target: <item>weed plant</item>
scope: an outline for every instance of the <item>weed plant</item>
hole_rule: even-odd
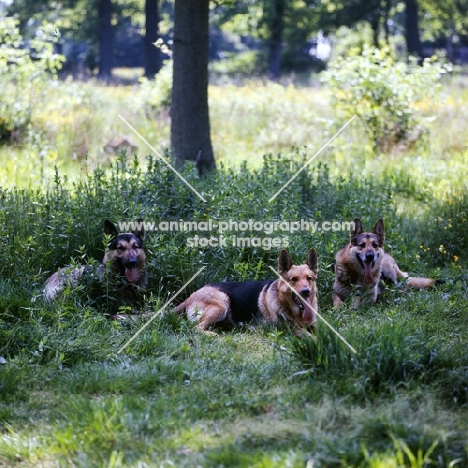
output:
[[[99,169],[70,184],[57,172],[47,191],[11,189],[1,191],[0,310],[0,422],[0,462],[28,466],[49,463],[61,466],[210,466],[303,466],[310,460],[317,466],[466,466],[466,409],[468,382],[466,351],[466,289],[463,221],[467,206],[464,196],[454,197],[448,206],[430,199],[433,219],[409,219],[399,211],[398,192],[418,198],[420,193],[394,175],[381,179],[356,177],[336,179],[324,164],[302,172],[271,204],[269,200],[307,160],[308,153],[298,151],[287,165],[279,156],[266,156],[260,169],[237,171],[223,167],[201,180],[192,164],[183,169],[184,177],[206,198],[205,204],[161,162],[149,156],[144,164],[123,154],[106,171]],[[231,235],[262,239],[274,236],[286,241],[295,262],[302,262],[309,247],[318,248],[320,267],[318,282],[320,311],[357,350],[355,355],[320,321],[315,340],[292,340],[286,327],[246,326],[214,337],[201,335],[183,318],[166,311],[141,332],[145,317],[121,322],[109,321],[104,314],[116,311],[97,281],[84,282],[76,289],[68,289],[54,304],[46,304],[40,295],[46,277],[64,265],[85,264],[95,269],[104,254],[103,220],[122,221],[236,220],[243,221],[349,220],[358,215],[368,227],[381,217],[387,222],[387,250],[396,256],[401,268],[447,281],[435,291],[410,291],[390,287],[376,305],[365,305],[356,312],[345,306],[337,312],[330,309],[334,253],[348,241],[348,232],[226,232],[227,247],[195,248],[187,243],[193,235],[220,237],[221,232],[148,231],[145,242],[150,282],[140,311],[155,312],[202,266],[208,266],[179,299],[209,281],[263,279],[273,277],[268,267],[276,265],[279,248],[232,245]],[[447,254],[438,249],[443,241]]]

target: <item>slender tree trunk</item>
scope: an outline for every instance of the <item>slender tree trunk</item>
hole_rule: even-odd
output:
[[[100,40],[100,56],[98,77],[102,80],[109,81],[111,76],[112,64],[112,27],[111,23],[112,9],[112,0],[100,0],[99,5]]]
[[[284,24],[285,0],[273,0],[271,21],[270,26],[270,38],[268,46],[269,47],[268,64],[268,74],[269,78],[276,81],[280,78],[281,66],[281,53],[283,36]]]
[[[390,44],[389,39],[390,35],[389,26],[388,21],[389,23],[389,17],[391,4],[391,0],[384,0],[384,8],[383,6],[384,11],[383,18],[384,38],[385,43],[388,47]]]
[[[173,60],[173,79],[171,113],[171,146],[177,162],[181,164],[187,160],[196,161],[197,166],[200,173],[205,173],[216,168],[211,141],[208,102],[208,58],[209,36],[209,0],[175,0],[174,11]]]
[[[158,8],[158,0],[145,0],[145,24],[146,32],[144,40],[145,52],[145,76],[152,79],[157,72],[161,69],[160,49],[154,45],[158,38],[159,11]]]
[[[375,13],[370,23],[372,31],[372,33],[373,43],[374,47],[379,48],[380,46],[379,40],[380,26],[380,12],[375,12]]]
[[[419,31],[418,8],[417,0],[405,0],[406,8],[405,31],[405,36],[408,54],[416,56],[422,58],[422,48],[421,44]]]

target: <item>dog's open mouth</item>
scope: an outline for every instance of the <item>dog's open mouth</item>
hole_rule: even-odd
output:
[[[138,277],[138,271],[136,267],[137,266],[125,266],[125,275],[126,279],[129,283],[133,283],[137,281]]]
[[[307,305],[306,306],[302,300],[298,297],[298,294],[293,293],[292,295],[294,301],[298,307],[300,311],[302,320],[306,324],[308,324],[312,322],[314,318],[314,312],[309,304],[310,304],[309,300],[309,296],[305,297],[301,296],[303,298]]]
[[[359,254],[356,256],[359,262],[363,269],[364,273],[364,282],[367,284],[373,284],[374,280],[372,272],[373,266],[374,268],[375,262],[373,261],[363,261],[360,256]]]

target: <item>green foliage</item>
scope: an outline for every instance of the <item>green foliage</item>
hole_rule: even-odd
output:
[[[305,374],[312,379],[323,378],[331,385],[338,394],[348,395],[359,401],[372,400],[386,394],[396,394],[404,389],[412,389],[422,384],[430,385],[436,378],[438,382],[437,392],[444,400],[460,405],[466,405],[468,391],[466,366],[467,362],[465,355],[459,351],[458,344],[452,349],[445,349],[435,340],[431,340],[414,330],[414,325],[409,323],[386,323],[375,328],[359,332],[348,328],[344,334],[344,340],[357,350],[356,354],[329,328],[319,320],[317,335],[312,339],[300,340],[295,338],[291,340],[293,354],[299,363],[300,375]]]
[[[308,172],[304,171],[270,204],[270,197],[298,171],[307,159],[307,154],[298,151],[290,164],[283,165],[280,157],[266,156],[262,168],[251,172],[245,167],[239,172],[222,168],[207,179],[199,179],[193,164],[184,169],[184,178],[202,194],[207,201],[203,202],[159,159],[148,158],[144,166],[135,159],[129,162],[123,153],[106,171],[97,170],[69,187],[57,172],[53,185],[45,192],[5,191],[1,193],[0,236],[8,247],[0,250],[0,275],[7,278],[13,270],[16,280],[30,291],[40,294],[46,276],[64,266],[85,264],[93,270],[103,255],[102,221],[107,218],[116,221],[130,221],[140,218],[157,224],[163,222],[224,220],[236,223],[253,220],[265,223],[305,220],[320,222],[326,220],[351,220],[356,214],[371,222],[380,217],[387,219],[395,218],[393,202],[396,181],[385,180],[385,190],[380,189],[375,180],[363,180],[359,177],[334,182],[327,167],[319,165]],[[289,250],[296,261],[303,261],[309,247],[318,248],[322,272],[319,276],[319,290],[326,290],[332,279],[331,264],[336,251],[341,248],[347,237],[346,232],[318,231],[313,233],[309,230],[293,232],[277,229],[271,232],[253,231],[241,232],[234,228],[228,231],[192,232],[158,230],[147,233],[146,245],[150,283],[143,310],[157,308],[156,298],[164,301],[204,265],[210,265],[189,289],[214,280],[246,280],[272,277],[267,265],[276,265],[278,252],[283,246]],[[67,290],[60,302],[63,311],[81,307],[108,313],[118,312],[106,293],[93,276],[87,275],[81,288]],[[6,330],[0,352],[15,356],[27,341]],[[222,236],[227,244],[213,247],[194,243],[195,237],[219,241]],[[418,252],[422,238],[429,239],[422,234],[407,245],[409,252]],[[399,220],[387,223],[387,235],[390,240]],[[398,260],[414,262],[414,256],[405,251]],[[63,347],[52,345],[54,351],[47,357],[64,354]],[[8,298],[4,310],[13,307],[21,311],[22,301],[17,306]],[[13,310],[3,317],[7,325],[16,314]],[[41,340],[32,336],[29,341],[34,350]],[[432,260],[442,266],[446,258],[435,256]],[[96,355],[90,348],[86,348],[86,356]],[[375,204],[366,206],[365,199],[372,199]],[[330,300],[326,294],[321,301],[326,305]],[[247,238],[246,243],[239,244],[238,238]],[[458,205],[453,204],[454,213]]]
[[[0,103],[0,144],[7,143],[12,139],[18,140],[24,137],[23,133],[31,120],[33,112],[37,111],[36,105],[40,105],[45,82],[60,69],[63,58],[54,52],[53,44],[58,41],[58,33],[52,24],[44,23],[36,32],[35,36],[26,44],[20,33],[17,20],[0,15],[0,86],[2,90],[3,97]]]
[[[413,380],[425,375],[432,362],[432,357],[435,352],[431,345],[413,335],[408,335],[403,331],[408,327],[401,327],[395,324],[381,327],[377,330],[369,331],[358,340],[352,338],[352,333],[347,334],[346,341],[350,342],[359,351],[355,355],[332,330],[321,324],[315,340],[293,340],[294,351],[303,366],[310,369],[313,376],[324,374],[333,380],[341,382],[344,375],[348,375],[349,383],[342,388],[338,386],[337,390],[356,395],[357,398],[369,398],[389,392],[395,392]]]
[[[171,104],[172,88],[172,60],[167,60],[154,78],[154,80],[150,80],[145,77],[140,78],[140,94],[142,102],[146,112],[147,117],[152,117],[156,116],[163,111],[169,109]]]
[[[468,198],[466,194],[463,194],[455,200],[450,197],[437,209],[438,217],[426,220],[425,230],[432,233],[429,239],[422,243],[421,250],[426,258],[430,256],[442,258],[446,261],[458,263],[459,259],[468,248],[468,240],[466,236],[466,230],[468,222]]]
[[[448,70],[432,60],[425,60],[420,67],[415,59],[410,59],[408,63],[396,62],[387,49],[378,49],[366,46],[360,54],[337,58],[322,75],[322,81],[330,87],[333,105],[342,117],[349,118],[356,115],[363,125],[364,129],[373,145],[383,151],[388,151],[399,143],[413,144],[424,129],[424,119],[416,107],[426,99],[435,96],[440,90],[440,76]]]
[[[249,51],[225,53],[223,59],[218,61],[212,62],[210,65],[210,71],[224,75],[239,76],[237,75],[251,77],[256,75],[260,75],[265,69],[264,54],[254,51]]]

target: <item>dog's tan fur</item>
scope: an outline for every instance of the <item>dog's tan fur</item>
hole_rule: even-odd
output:
[[[338,308],[352,292],[354,287],[358,289],[360,294],[355,297],[351,307],[355,308],[359,306],[361,298],[368,297],[375,302],[379,293],[380,279],[387,280],[396,284],[398,280],[406,279],[406,287],[423,288],[430,288],[437,284],[435,280],[427,278],[409,277],[408,273],[401,271],[393,257],[384,252],[385,233],[383,220],[379,219],[371,232],[365,232],[360,218],[354,218],[354,228],[350,234],[350,243],[336,254],[335,273],[335,278],[333,290],[333,306]]]
[[[307,328],[315,328],[317,306],[317,290],[316,281],[318,270],[318,261],[315,249],[309,249],[307,256],[306,263],[302,265],[294,265],[290,256],[285,250],[281,251],[278,261],[278,272],[282,279],[254,282],[230,282],[209,284],[196,291],[187,299],[175,308],[177,312],[185,312],[189,320],[196,322],[199,330],[206,331],[215,325],[225,328],[230,328],[236,323],[257,317],[262,318],[268,323],[275,324],[281,320],[285,320],[292,324],[295,335],[302,336],[308,333]],[[294,294],[288,287],[286,282],[295,290]],[[298,298],[296,294],[301,297],[303,301]]]
[[[105,219],[104,224],[104,233],[110,236],[110,240],[102,262],[96,272],[99,279],[102,283],[106,283],[109,279],[107,271],[125,281],[127,287],[119,288],[119,293],[127,299],[136,293],[140,288],[144,289],[147,285],[147,276],[145,268],[146,264],[146,257],[143,247],[143,242],[145,237],[144,230],[138,230],[126,233],[118,233],[116,226],[111,222]],[[47,279],[43,292],[44,298],[48,301],[54,301],[64,290],[67,286],[76,288],[81,278],[86,272],[86,268],[82,266],[75,268],[64,268],[59,270],[53,274]]]

